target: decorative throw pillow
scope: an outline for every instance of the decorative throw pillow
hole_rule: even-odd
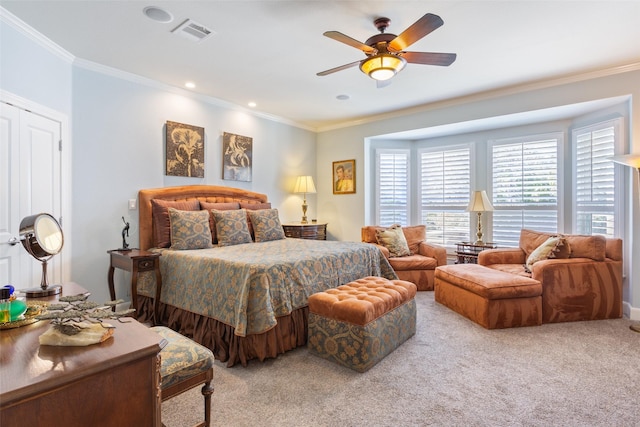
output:
[[[557,246],[555,252],[554,250],[552,258],[559,259],[567,259],[571,257],[572,253],[572,249],[568,239],[563,235],[558,235],[560,241]]]
[[[183,250],[192,249],[202,249],[212,247],[211,238],[211,232],[209,226],[209,212],[200,210],[196,211],[181,211],[173,208],[168,209],[170,219],[171,229],[171,249]]]
[[[388,228],[379,230],[376,231],[376,238],[378,243],[388,249],[391,257],[399,257],[411,255],[408,245],[401,226],[398,224],[394,224]]]
[[[251,236],[248,229],[247,220],[247,214],[245,209],[232,210],[226,211],[220,211],[215,209],[210,211],[214,216],[218,241],[218,246],[229,246],[252,242]]]
[[[217,235],[215,221],[214,216],[209,212],[213,209],[220,210],[236,210],[240,209],[240,204],[237,202],[210,202],[200,201],[201,209],[208,211],[210,214],[210,218],[209,223],[212,235],[212,242],[217,245]]]
[[[240,208],[247,209],[247,218],[248,228],[252,239],[255,239],[255,234],[251,220],[248,213],[250,210],[254,210],[271,209],[271,202],[256,203],[252,203],[240,202]]]
[[[248,210],[249,217],[254,230],[256,242],[260,242],[285,239],[284,231],[280,221],[277,209],[262,209],[260,210]]]
[[[184,211],[195,211],[200,209],[200,204],[197,199],[180,201],[170,201],[159,199],[151,199],[152,208],[152,212],[154,235],[154,247],[161,248],[167,248],[171,246],[171,238],[170,221],[168,211],[169,207]]]
[[[536,262],[556,257],[556,252],[558,252],[560,247],[565,246],[566,240],[561,236],[551,236],[543,243],[534,250],[529,256],[526,261],[525,268],[526,272],[531,272],[531,268]]]

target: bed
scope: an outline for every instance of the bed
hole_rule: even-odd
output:
[[[189,337],[211,349],[217,359],[231,367],[239,363],[245,366],[252,359],[266,360],[307,343],[307,299],[310,294],[334,287],[365,276],[380,276],[392,279],[397,278],[389,263],[376,246],[358,242],[322,241],[284,238],[224,246],[214,245],[210,248],[177,250],[167,247],[162,235],[162,217],[158,207],[159,203],[191,206],[186,210],[207,210],[236,205],[249,215],[261,209],[274,214],[266,195],[231,187],[199,185],[139,190],[139,226],[140,248],[160,252],[160,266],[162,277],[162,286],[158,314],[161,323]],[[138,318],[142,321],[151,321],[153,313],[153,297],[155,293],[155,275],[143,274],[138,283]],[[211,240],[216,243],[216,235],[213,231]],[[216,230],[215,223],[210,223],[211,230]]]

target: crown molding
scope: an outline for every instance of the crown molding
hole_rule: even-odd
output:
[[[79,58],[74,61],[74,66],[138,84],[173,93],[201,101],[208,104],[248,114],[271,121],[315,132],[316,129],[288,119],[254,110],[213,97],[204,95],[171,85],[149,78],[97,63]]]
[[[51,40],[35,30],[23,21],[1,6],[0,7],[0,20],[13,28],[53,54],[68,63],[72,63],[75,57],[70,53]]]
[[[300,123],[281,117],[257,111],[212,97],[203,95],[134,74],[76,57],[31,27],[23,21],[4,8],[0,5],[0,20],[18,31],[56,56],[75,66],[139,84],[197,99],[205,103],[236,111],[240,111],[264,119],[314,132],[316,129]]]
[[[382,120],[390,119],[437,109],[486,100],[498,97],[518,94],[535,90],[547,89],[547,88],[616,75],[640,70],[640,62],[635,62],[602,69],[594,70],[541,80],[514,85],[504,87],[463,96],[401,109],[386,113],[364,117],[331,125],[317,127],[318,133],[362,125]]]

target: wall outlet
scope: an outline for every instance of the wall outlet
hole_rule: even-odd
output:
[[[137,203],[136,199],[129,199],[128,202],[128,206],[129,210],[135,210],[137,207]]]

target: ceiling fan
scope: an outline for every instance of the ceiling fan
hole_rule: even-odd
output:
[[[410,52],[404,50],[409,46],[443,25],[443,21],[439,16],[427,13],[398,36],[385,32],[390,23],[390,18],[381,17],[374,20],[374,24],[380,32],[362,43],[338,31],[326,31],[323,35],[363,51],[367,58],[317,73],[318,76],[324,76],[359,65],[360,70],[378,82],[379,87],[391,82],[385,82],[402,70],[407,63],[431,65],[448,66],[454,62],[457,54],[451,53],[421,52]]]

